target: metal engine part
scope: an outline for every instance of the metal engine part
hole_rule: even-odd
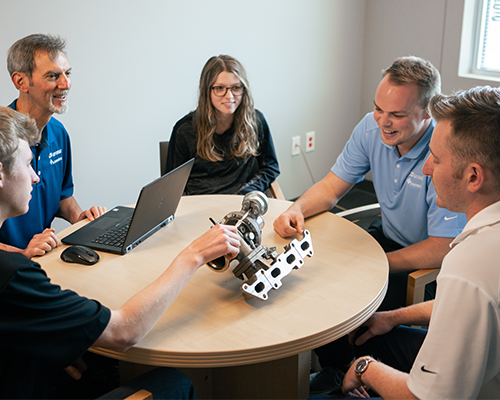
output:
[[[228,213],[218,222],[213,224],[223,224],[237,226],[240,239],[240,252],[232,261],[223,256],[206,264],[216,272],[225,272],[230,266],[234,266],[233,273],[236,277],[244,281],[242,285],[242,291],[245,296],[251,296],[267,301],[269,290],[279,288],[282,284],[281,280],[293,270],[302,267],[305,256],[312,257],[314,253],[309,231],[305,230],[301,240],[294,239],[286,247],[282,254],[278,255],[275,247],[269,248],[261,245],[261,233],[265,224],[263,216],[268,211],[268,199],[264,193],[257,191],[253,191],[244,196],[241,210]]]

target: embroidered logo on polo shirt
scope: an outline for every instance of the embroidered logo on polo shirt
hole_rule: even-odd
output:
[[[422,365],[421,370],[423,372],[434,374],[438,374],[437,373],[426,369],[424,365],[423,367]]]
[[[424,176],[423,175],[419,175],[412,171],[413,172],[410,172],[409,176],[406,181],[407,184],[414,187],[421,188],[424,180]]]
[[[57,151],[49,153],[49,155],[48,157],[50,161],[50,164],[53,165],[61,161],[62,161],[62,149],[57,150]]]

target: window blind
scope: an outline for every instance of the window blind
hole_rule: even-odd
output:
[[[500,72],[500,0],[486,0],[484,3],[482,27],[482,36],[480,44],[481,48],[479,54],[477,68],[483,70],[495,71]]]

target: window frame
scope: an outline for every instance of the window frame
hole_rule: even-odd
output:
[[[464,6],[462,32],[459,63],[459,76],[469,78],[493,81],[500,81],[500,71],[496,71],[478,68],[477,63],[483,38],[482,24],[485,12],[484,7],[486,0],[464,0]]]

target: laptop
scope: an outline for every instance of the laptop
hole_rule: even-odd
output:
[[[63,244],[86,246],[96,250],[122,255],[127,253],[174,219],[174,215],[179,203],[194,162],[194,158],[150,183],[142,188],[135,208],[120,206],[115,207],[103,215],[62,239]]]

